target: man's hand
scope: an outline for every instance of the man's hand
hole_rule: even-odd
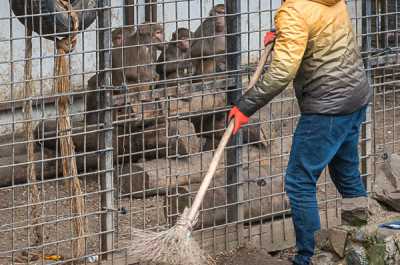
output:
[[[249,117],[248,117],[244,114],[235,106],[230,110],[228,117],[229,121],[233,118],[234,118],[234,122],[235,124],[233,132],[233,135],[235,135],[242,126],[248,123],[249,119]]]
[[[265,33],[263,41],[264,42],[264,46],[266,46],[271,43],[275,40],[276,36],[275,30],[274,29],[270,31]]]

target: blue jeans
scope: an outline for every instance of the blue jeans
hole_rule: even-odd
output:
[[[301,115],[294,136],[285,179],[285,186],[290,202],[292,213],[292,218],[295,230],[297,253],[294,260],[294,264],[303,265],[308,265],[314,253],[315,244],[314,239],[315,232],[320,229],[320,222],[318,206],[316,196],[316,186],[318,179],[324,168],[328,165],[331,178],[342,197],[347,198],[367,196],[366,190],[360,178],[358,148],[359,134],[361,123],[365,120],[366,106],[351,114],[345,115]]]

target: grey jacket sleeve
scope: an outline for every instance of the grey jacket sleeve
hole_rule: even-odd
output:
[[[253,87],[242,96],[236,105],[242,113],[249,117],[254,114],[257,110],[261,108],[267,104],[276,96],[282,92],[286,88],[281,86],[273,86],[269,87],[261,80],[259,80],[254,87]]]
[[[270,101],[277,95],[282,92],[295,77],[302,62],[304,54],[307,48],[308,42],[308,26],[298,11],[288,8],[283,8],[278,11],[275,17],[276,37],[274,48],[274,53],[272,57],[272,61],[262,80],[257,83],[253,88],[248,91],[238,103],[237,107],[246,115],[250,116]]]

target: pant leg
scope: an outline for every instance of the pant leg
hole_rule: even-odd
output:
[[[352,126],[342,144],[329,165],[329,169],[332,180],[343,198],[347,198],[364,197],[368,195],[361,179],[359,168],[359,162],[358,147],[360,127],[365,118],[365,107],[359,111],[354,113],[353,112]],[[346,120],[340,121],[340,117],[338,122],[349,122]]]
[[[320,115],[302,115],[295,132],[285,179],[285,188],[290,201],[291,208],[296,237],[297,254],[294,260],[294,264],[303,265],[309,264],[314,252],[315,243],[314,238],[315,232],[320,229],[320,224],[319,213],[316,195],[316,184],[321,173],[331,160],[339,148],[345,136],[339,137],[332,137],[332,132],[334,116]]]

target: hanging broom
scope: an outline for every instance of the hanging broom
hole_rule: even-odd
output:
[[[40,245],[42,242],[42,232],[41,227],[37,225],[39,221],[41,214],[39,203],[40,201],[40,196],[37,184],[37,180],[34,161],[35,161],[34,150],[34,143],[32,117],[32,102],[31,98],[33,94],[32,87],[32,30],[26,27],[25,50],[25,60],[24,73],[25,77],[24,92],[24,96],[25,100],[23,105],[24,123],[24,130],[26,134],[27,156],[27,177],[29,185],[29,203],[32,204],[30,217],[32,217],[34,226],[33,231],[35,238],[34,245]]]
[[[137,229],[133,229],[132,236],[133,240],[128,248],[128,254],[136,258],[138,262],[143,261],[158,262],[177,265],[198,265],[207,264],[208,259],[195,240],[191,237],[191,232],[197,221],[198,213],[205,195],[215,173],[219,162],[222,155],[234,128],[234,120],[231,120],[216,150],[207,172],[203,180],[192,205],[190,209],[186,208],[173,227],[168,230],[159,232],[147,231]],[[253,87],[259,78],[270,53],[273,47],[273,43],[266,46],[262,53],[255,72],[249,82],[247,90]]]
[[[56,92],[62,94],[58,99],[58,127],[60,147],[62,159],[62,164],[63,176],[71,178],[68,182],[70,187],[71,201],[71,210],[74,217],[73,221],[74,229],[74,237],[78,239],[72,241],[72,253],[75,258],[83,256],[85,252],[85,223],[84,214],[85,208],[83,195],[81,189],[80,181],[78,177],[75,154],[75,149],[71,135],[71,123],[69,113],[69,98],[67,94],[70,88],[69,75],[69,63],[67,59],[67,54],[71,52],[76,45],[77,39],[77,34],[79,23],[77,15],[72,9],[68,0],[57,0],[69,13],[73,26],[71,35],[56,42],[57,50],[57,56],[55,64],[55,74],[56,78],[55,82]]]

